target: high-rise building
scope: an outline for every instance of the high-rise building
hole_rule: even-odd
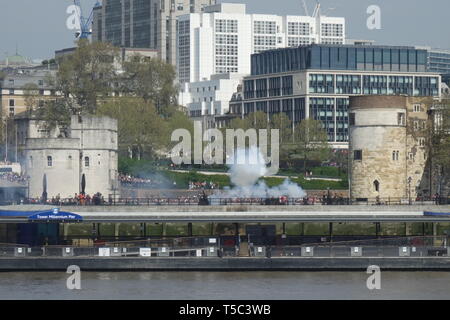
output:
[[[247,14],[245,4],[221,3],[204,8],[203,12],[179,16],[177,70],[180,83],[209,80],[212,74],[229,73],[250,74],[250,55],[266,50],[303,45],[308,45],[314,43],[345,44],[345,19],[318,15],[314,17],[306,16],[286,16],[255,14]]]
[[[174,65],[176,64],[176,41],[177,17],[189,13],[201,12],[204,7],[215,3],[215,0],[103,0],[102,5],[94,9],[94,16],[92,37],[93,41],[102,41],[109,42],[118,47],[139,48],[146,48],[158,50],[160,58],[165,61]]]

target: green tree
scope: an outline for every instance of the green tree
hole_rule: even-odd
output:
[[[291,121],[285,113],[278,113],[274,115],[273,114],[272,118],[269,123],[270,129],[278,129],[279,131],[280,144],[283,144],[292,142],[292,123]]]
[[[118,120],[118,128],[119,150],[123,153],[127,153],[131,158],[142,159],[145,157],[152,159],[156,157],[159,152],[167,147],[167,140],[169,128],[168,123],[159,116],[153,104],[149,101],[147,102],[140,98],[128,97],[120,97],[100,105],[97,111],[98,115],[106,115]]]
[[[39,90],[38,86],[34,83],[27,83],[22,87],[23,91],[24,97],[25,106],[27,107],[27,112],[31,112],[31,111],[36,109],[38,105]]]
[[[50,130],[56,127],[60,127],[61,131],[65,131],[66,128],[70,125],[70,121],[71,113],[66,100],[61,98],[52,100],[48,100],[42,105],[37,107],[36,111],[34,113],[39,119],[43,119],[45,120],[42,125],[43,129]]]
[[[240,129],[247,130],[249,125],[248,121],[245,120],[247,119],[238,118],[234,118],[236,119],[231,120],[227,128],[232,129]]]
[[[55,88],[56,92],[60,92],[65,101],[64,105],[68,107],[72,113],[81,113],[94,114],[97,107],[99,99],[110,96],[113,90],[112,84],[115,84],[117,79],[116,73],[115,62],[118,61],[118,49],[107,43],[101,42],[97,42],[89,43],[87,40],[81,39],[75,52],[61,59],[56,77],[48,79]]]
[[[307,166],[307,162],[312,160],[323,161],[329,158],[331,148],[328,143],[326,130],[324,129],[321,121],[310,119],[306,119],[296,126],[294,133],[295,143],[284,144],[282,153],[283,152],[288,159],[303,159],[303,170],[306,174]]]
[[[248,128],[261,129],[269,129],[269,125],[268,118],[266,113],[262,111],[258,111],[248,114],[245,118],[245,120],[247,124],[247,130]]]
[[[129,95],[140,97],[146,102],[152,102],[160,115],[168,116],[170,112],[170,106],[176,105],[176,99],[178,90],[174,85],[176,74],[174,67],[157,58],[153,58],[143,57],[139,55],[135,55],[123,63],[124,74],[122,76],[122,92]]]

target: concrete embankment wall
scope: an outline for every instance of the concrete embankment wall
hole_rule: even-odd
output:
[[[354,270],[367,270],[368,266],[374,265],[378,266],[383,270],[450,270],[450,258],[444,257],[410,257],[388,258],[373,257],[349,258],[321,258],[317,257],[299,258],[214,258],[125,258],[121,257],[117,258],[106,257],[102,258],[76,258],[0,258],[0,271],[48,271],[67,270],[68,266],[73,265],[79,266],[81,270],[126,271],[146,270],[151,271],[161,270],[170,271],[192,271],[197,270],[220,271],[238,271],[250,270],[271,271],[282,270],[286,271],[305,270],[314,271],[337,270],[347,271]]]
[[[392,205],[386,206],[364,205],[296,205],[281,206],[248,205],[236,205],[201,206],[195,205],[160,205],[144,206],[146,205],[136,206],[131,205],[115,206],[60,206],[62,211],[86,213],[109,212],[107,213],[122,212],[138,212],[142,213],[167,212],[202,212],[206,213],[213,212],[249,212],[253,211],[264,212],[338,212],[366,212],[370,213],[375,212],[395,212],[400,214],[404,212],[421,212],[425,211],[442,212],[450,212],[450,205],[435,205],[431,204],[425,205]],[[51,205],[13,205],[9,206],[2,206],[1,209],[6,211],[10,210],[19,211],[34,211],[49,210],[55,207]]]

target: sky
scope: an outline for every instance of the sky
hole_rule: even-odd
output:
[[[324,15],[331,16],[346,17],[347,38],[354,39],[366,39],[375,40],[376,44],[399,45],[413,45],[430,46],[434,48],[450,49],[450,18],[450,0],[320,0]],[[35,59],[53,58],[55,50],[74,46],[74,32],[66,27],[66,21],[69,16],[66,12],[68,6],[72,4],[73,0],[0,0],[0,61],[7,54],[14,54],[17,47],[20,54]],[[247,12],[284,15],[305,15],[300,0],[227,0],[223,2],[247,3]],[[366,12],[369,5],[378,5],[381,11],[381,29],[369,30],[366,22],[370,15]],[[81,0],[86,15],[97,0]],[[305,0],[308,5],[311,15],[316,0]]]

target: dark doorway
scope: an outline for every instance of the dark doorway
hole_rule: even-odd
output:
[[[82,174],[81,185],[81,194],[85,195],[83,194],[85,194],[86,183],[86,179],[85,174]]]
[[[246,225],[246,231],[249,242],[255,245],[276,245],[276,225]]]

